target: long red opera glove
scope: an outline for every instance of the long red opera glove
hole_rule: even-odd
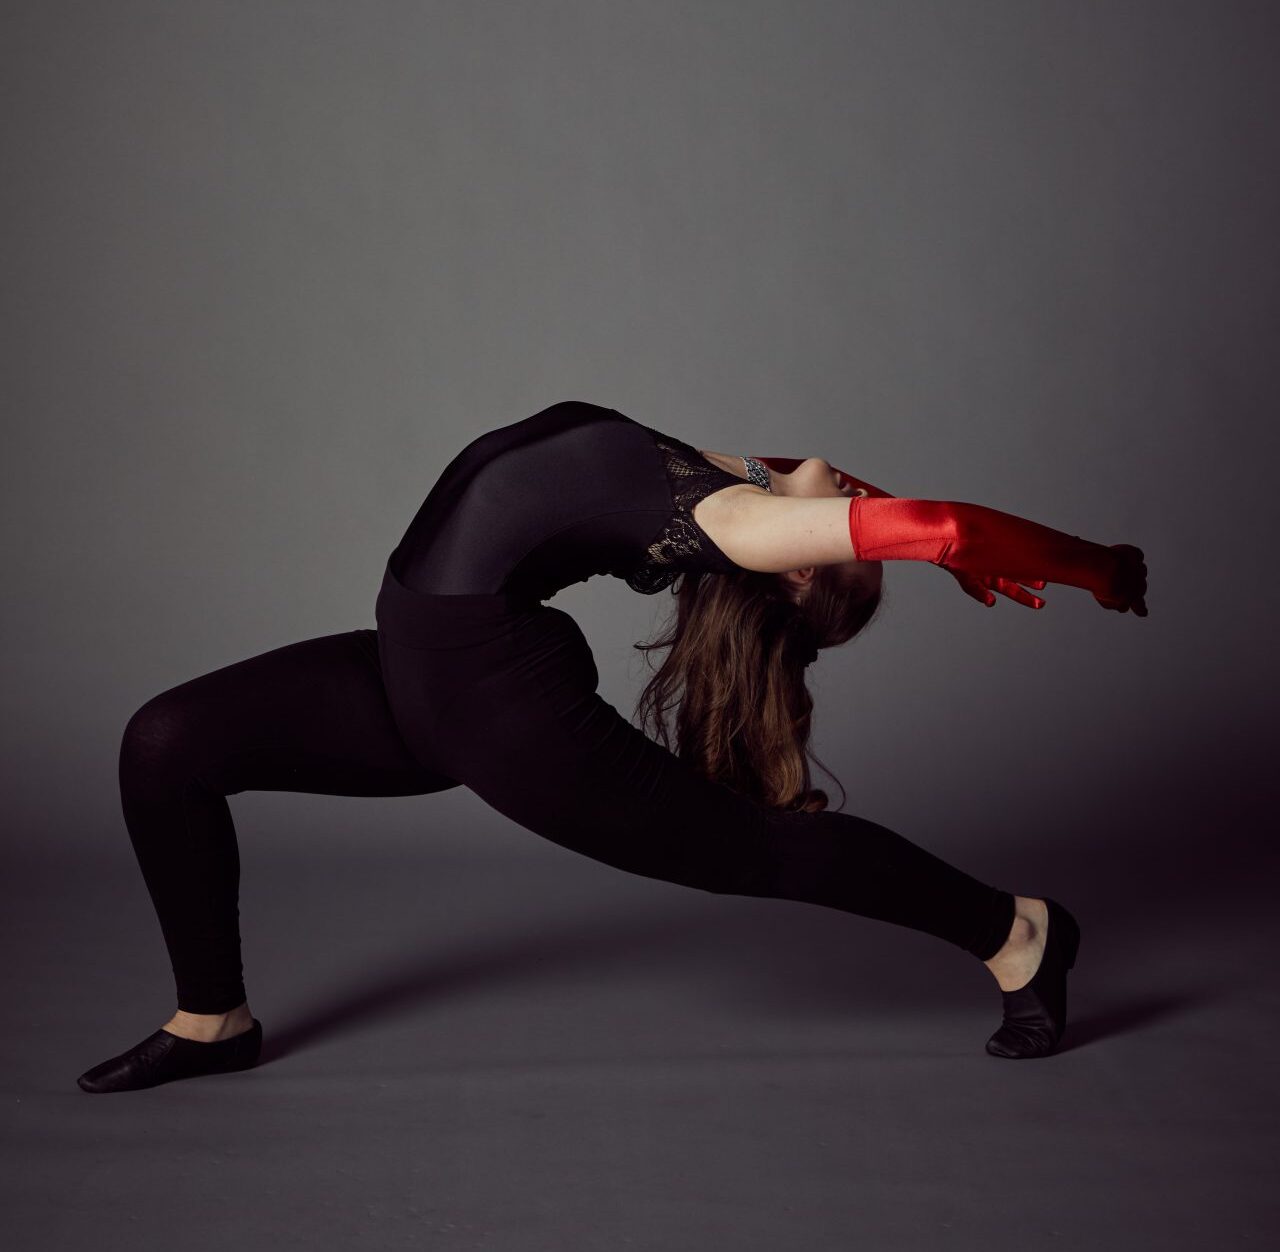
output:
[[[949,571],[965,593],[990,608],[996,603],[996,593],[1004,595],[1016,602],[1035,609],[1043,608],[1045,602],[1015,580],[998,576],[989,572],[977,574],[950,568]],[[842,485],[849,485],[868,496],[878,498],[894,498],[887,492],[834,466]],[[756,457],[772,469],[784,474],[792,472],[802,463],[800,458],[778,457]],[[1041,590],[1045,585],[1044,580],[1032,580],[1027,585]]]
[[[925,560],[959,574],[977,576],[990,574],[1024,583],[1056,582],[1089,590],[1103,607],[1146,617],[1146,569],[1141,550],[1130,545],[1103,546],[986,506],[958,502],[855,496],[849,502],[849,532],[856,560]]]

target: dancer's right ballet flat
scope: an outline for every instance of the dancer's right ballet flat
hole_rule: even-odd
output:
[[[147,1088],[178,1079],[248,1069],[255,1065],[259,1058],[262,1040],[262,1024],[255,1018],[249,1030],[219,1041],[205,1042],[175,1035],[162,1027],[128,1050],[95,1066],[80,1076],[77,1081],[82,1090],[91,1093],[106,1093]]]
[[[1065,1031],[1067,1018],[1066,978],[1075,961],[1081,930],[1074,916],[1052,899],[1046,899],[1048,922],[1044,951],[1038,968],[1028,983],[1013,991],[1002,991],[1004,1011],[1003,1024],[987,1041],[986,1050],[990,1055],[1007,1059],[1027,1059],[1049,1055],[1057,1049]]]

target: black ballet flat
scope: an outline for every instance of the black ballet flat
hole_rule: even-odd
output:
[[[93,1067],[77,1079],[78,1085],[88,1093],[106,1093],[152,1087],[172,1080],[214,1073],[230,1072],[250,1068],[258,1062],[262,1041],[262,1025],[255,1017],[251,1029],[230,1038],[214,1042],[201,1042],[180,1037],[162,1028],[128,1050]]]
[[[1023,988],[1002,993],[1004,1013],[1002,1026],[987,1041],[986,1050],[990,1055],[1007,1059],[1026,1059],[1048,1055],[1056,1049],[1065,1030],[1067,1014],[1066,975],[1075,963],[1080,937],[1080,928],[1074,916],[1054,900],[1046,899],[1048,922],[1045,949],[1037,972]]]

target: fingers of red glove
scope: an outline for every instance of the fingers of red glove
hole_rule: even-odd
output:
[[[952,570],[949,571],[966,594],[988,607],[994,607],[995,599],[985,582],[973,576]]]
[[[995,593],[999,593],[1029,608],[1042,609],[1046,601],[1032,594],[1016,581],[998,576],[978,577],[953,570],[949,571],[964,591],[987,607],[994,607],[996,599]],[[1042,579],[1028,584],[1033,587],[1043,588],[1045,584]]]
[[[1144,595],[1135,598],[1115,601],[1099,601],[1105,608],[1114,609],[1122,613],[1131,612],[1140,617],[1145,617],[1149,614]]]
[[[1018,603],[1034,609],[1040,609],[1044,607],[1046,601],[1032,593],[1015,581],[998,577],[994,581],[995,589]],[[1044,582],[1040,581],[1029,585],[1044,588]]]

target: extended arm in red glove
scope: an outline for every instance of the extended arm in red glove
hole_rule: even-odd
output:
[[[1022,583],[1056,582],[1089,590],[1103,607],[1145,616],[1146,569],[1141,550],[1129,545],[1103,546],[997,510],[969,503],[855,496],[850,501],[848,520],[854,557],[861,560],[923,560],[942,566],[958,576],[992,574]]]
[[[1001,577],[990,572],[976,573],[954,569],[948,570],[966,594],[988,607],[992,607],[996,602],[995,593],[999,593],[1027,607],[1038,609],[1044,606],[1045,601],[1031,593],[1015,579]],[[888,492],[833,466],[841,480],[841,486],[850,485],[862,494],[875,498],[894,498]],[[783,473],[791,473],[802,463],[800,458],[778,457],[756,457],[771,469]],[[1036,589],[1044,589],[1044,580],[1030,580],[1027,585]]]

